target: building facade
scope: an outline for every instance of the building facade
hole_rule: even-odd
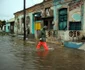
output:
[[[47,28],[47,32],[49,29],[49,31],[53,29],[53,23],[52,25],[53,19],[53,0],[44,0],[43,2],[35,5],[26,9],[26,21],[25,19],[26,25],[26,35],[28,32],[28,30],[30,34],[34,34],[37,39],[39,32],[43,26],[47,26],[48,30]],[[17,34],[23,34],[24,33],[24,29],[23,16],[24,18],[23,14],[23,10],[22,10],[20,11],[19,11],[15,13],[14,12],[15,18],[15,26],[14,24],[15,27],[14,32]]]
[[[85,10],[85,1],[83,0],[55,0],[53,1],[54,9],[54,21],[56,25],[57,29],[56,27],[57,33],[58,34],[56,34],[58,38],[66,41],[72,40],[70,41],[77,40],[81,39],[84,34],[85,36],[85,12],[84,14]]]
[[[16,19],[12,18],[8,20],[8,22],[10,25],[9,30],[10,28],[10,33],[13,34],[14,34],[14,20]]]

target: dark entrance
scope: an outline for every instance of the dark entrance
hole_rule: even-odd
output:
[[[50,18],[43,18],[44,24],[44,26],[47,26],[48,30],[54,29],[53,28],[53,23],[52,25],[53,19],[53,17],[48,17]]]
[[[14,31],[14,22],[11,22],[10,25],[10,31],[13,35]]]

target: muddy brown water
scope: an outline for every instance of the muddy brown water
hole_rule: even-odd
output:
[[[0,70],[85,70],[85,52],[81,50],[68,48],[62,47],[64,48],[56,48],[60,46],[58,46],[53,44],[47,44],[52,48],[54,48],[54,50],[50,50],[46,51],[42,49],[40,50],[36,50],[36,44],[32,44],[25,42],[24,42],[20,39],[16,38],[18,37],[4,36],[0,36]]]

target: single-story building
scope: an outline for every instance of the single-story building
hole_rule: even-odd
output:
[[[31,34],[35,35],[36,39],[37,38],[39,30],[44,26],[48,26],[47,27],[49,31],[53,29],[53,23],[52,25],[53,19],[53,0],[44,0],[44,1],[40,3],[26,9],[26,22],[25,20],[26,24],[26,29],[25,27],[26,31],[26,35],[28,35],[28,33]],[[14,28],[15,26],[14,32],[17,34],[24,34],[24,25],[23,21],[24,17],[23,10],[19,11],[14,13],[15,17],[15,21]]]
[[[70,41],[77,40],[81,39],[84,34],[85,37],[85,0],[55,0],[53,1],[54,11],[54,21],[56,25],[56,30],[57,34],[56,34],[58,38],[66,41],[72,40]]]

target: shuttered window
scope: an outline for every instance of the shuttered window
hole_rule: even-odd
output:
[[[69,25],[69,30],[81,30],[81,22],[70,22]]]
[[[58,18],[59,21],[58,26],[59,30],[66,30],[67,28],[67,8],[62,8],[64,9],[60,9],[59,12],[59,17],[58,15],[59,19]]]

